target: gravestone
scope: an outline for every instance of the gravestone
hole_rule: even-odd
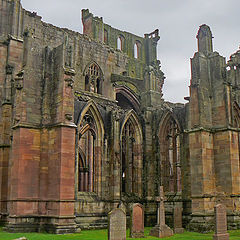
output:
[[[213,240],[229,240],[229,234],[227,232],[227,222],[226,209],[224,205],[223,204],[219,204],[214,207],[215,214],[215,233],[213,237]]]
[[[164,201],[164,197],[163,186],[160,186],[159,192],[160,194],[160,196],[156,199],[158,203],[157,218],[157,225],[151,229],[150,233],[149,234],[150,236],[154,236],[159,238],[168,237],[173,235],[173,233],[172,229],[165,224],[165,216]]]
[[[140,238],[144,237],[144,213],[143,206],[141,204],[137,203],[132,206],[131,216],[130,231],[130,237],[135,238]]]
[[[117,208],[114,208],[108,215],[108,240],[126,240],[126,216],[125,212],[121,209]]]
[[[184,228],[182,226],[182,208],[177,206],[175,207],[174,208],[173,216],[174,224],[174,233],[182,233],[184,232]]]

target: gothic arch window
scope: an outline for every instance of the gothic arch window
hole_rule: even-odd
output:
[[[240,126],[240,110],[239,106],[235,101],[233,109],[233,127],[238,128],[239,130]],[[240,133],[238,130],[237,135],[237,139],[238,149],[239,163],[239,167],[240,165]]]
[[[77,161],[78,165],[77,171],[78,187],[78,192],[91,192],[100,193],[101,185],[101,156],[103,137],[103,124],[102,119],[99,112],[94,104],[90,102],[82,112],[80,118],[78,126],[78,150],[78,157]]]
[[[141,56],[141,42],[140,41],[136,41],[134,45],[134,58],[139,59]]]
[[[121,192],[128,194],[134,194],[140,197],[142,194],[142,166],[143,162],[142,157],[142,135],[141,126],[137,118],[136,114],[131,110],[126,117],[121,129],[121,177]]]
[[[122,51],[123,50],[124,42],[124,37],[122,35],[119,35],[118,39],[117,37],[117,49]]]
[[[103,76],[102,72],[100,68],[97,64],[93,62],[86,68],[85,73],[85,91],[88,91],[100,94],[102,94]]]
[[[160,157],[161,165],[160,163],[161,179],[162,183],[164,187],[164,192],[181,192],[181,168],[180,161],[181,163],[180,154],[180,129],[178,124],[175,119],[171,116],[172,115],[168,113],[161,125],[159,137],[160,149]]]

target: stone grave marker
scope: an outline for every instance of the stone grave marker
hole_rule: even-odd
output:
[[[143,206],[139,203],[135,203],[137,204],[133,204],[131,212],[130,232],[130,237],[135,238],[140,238],[144,237],[144,211]]]
[[[150,236],[154,236],[159,238],[168,237],[173,235],[173,233],[172,229],[165,224],[165,214],[164,201],[164,197],[163,186],[160,186],[160,187],[159,191],[160,195],[157,199],[158,204],[157,217],[157,225],[154,225],[156,226],[152,228],[149,234]]]
[[[116,208],[115,207],[108,215],[108,240],[126,240],[126,214],[122,209]]]
[[[182,233],[184,232],[184,228],[182,226],[182,208],[177,206],[175,207],[174,208],[173,216],[174,224],[174,233]]]
[[[229,240],[229,234],[227,232],[227,220],[226,209],[224,205],[223,204],[219,204],[214,207],[215,215],[215,233],[213,237],[213,240]]]

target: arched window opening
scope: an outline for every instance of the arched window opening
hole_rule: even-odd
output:
[[[97,93],[100,94],[102,93],[101,86],[101,82],[99,78],[97,80],[97,84],[96,89],[97,87]]]
[[[85,107],[81,112],[78,118],[77,131],[78,132],[76,145],[77,155],[76,180],[77,179],[76,183],[78,186],[78,191],[83,192],[93,192],[101,196],[102,192],[102,172],[106,171],[102,167],[103,146],[104,140],[104,126],[102,117],[95,103],[91,99]]]
[[[135,140],[134,135],[134,131],[132,123],[130,121],[125,124],[122,135],[122,154],[124,162],[123,161],[122,168],[122,192],[134,193],[135,191],[134,178],[135,178],[134,173],[135,171],[134,166],[135,168],[134,159],[134,153],[133,148]]]
[[[118,50],[122,50],[122,45],[120,37],[118,37],[117,42],[117,48]]]
[[[142,148],[142,139],[141,128],[135,117],[132,114],[125,123],[121,131],[121,186],[121,190],[123,194],[133,194],[141,196],[142,192]]]
[[[138,47],[136,43],[134,45],[134,58],[136,58],[137,60],[138,56]]]
[[[79,155],[78,167],[79,171],[78,176],[78,191],[89,192],[94,192],[95,165],[94,162],[95,162],[94,155],[95,143],[96,135],[95,137],[96,126],[95,122],[89,111],[84,117],[82,122],[80,126],[80,130],[78,148],[78,157]]]
[[[98,65],[94,63],[92,63],[87,69],[85,72],[85,90],[88,91],[100,94],[102,94],[102,85],[103,79],[102,72]]]
[[[136,113],[140,113],[140,105],[139,101],[134,94],[133,94],[125,88],[123,87],[118,87],[120,88],[116,88],[116,98],[118,106],[125,110],[129,110],[133,109]]]
[[[174,119],[175,118],[171,117],[167,119],[165,123],[163,123],[163,128],[162,133],[160,136],[160,142],[161,164],[161,169],[162,183],[164,187],[164,191],[167,192],[181,192],[181,176],[180,153],[180,131],[178,125]]]
[[[238,105],[235,101],[233,115],[234,115],[233,118],[233,127],[238,128],[239,130],[240,126],[240,110]],[[239,167],[240,165],[240,133],[238,130],[237,135],[237,139],[238,149],[239,163]]]
[[[139,59],[141,55],[140,56],[141,50],[141,43],[138,41],[136,41],[134,45],[134,58]]]
[[[117,49],[123,51],[124,39],[124,38],[121,34],[117,39]]]

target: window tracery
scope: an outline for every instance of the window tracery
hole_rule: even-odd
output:
[[[92,64],[91,63],[87,69],[86,68],[85,75],[85,91],[88,91],[100,94],[102,94],[102,83],[103,81],[102,72],[100,68],[97,64],[93,63]]]
[[[160,138],[161,165],[161,169],[162,181],[164,187],[164,191],[169,192],[180,192],[181,190],[181,176],[180,153],[180,132],[179,127],[174,118],[173,117],[169,117],[163,125],[164,130],[163,128]]]
[[[141,147],[142,141],[139,123],[134,120],[133,116],[130,116],[123,126],[121,133],[121,150],[122,166],[121,177],[122,181],[121,188],[122,193],[130,194],[134,194],[140,196],[142,192],[141,188],[142,170],[142,149]]]
[[[94,153],[96,134],[96,125],[94,120],[90,113],[88,112],[84,117],[80,125],[80,129],[78,147],[78,155],[79,161],[78,168],[79,172],[78,177],[78,191],[90,192],[94,192],[95,165],[94,162],[95,161],[94,157]]]

